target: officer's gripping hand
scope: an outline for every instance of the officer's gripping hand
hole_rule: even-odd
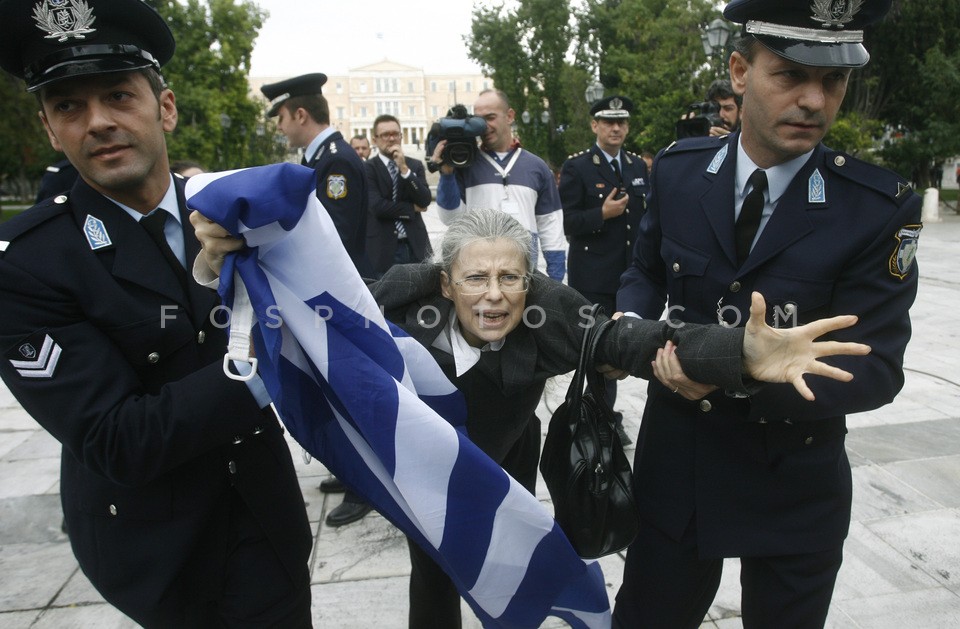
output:
[[[218,224],[211,221],[197,211],[193,211],[190,215],[190,222],[194,226],[196,237],[200,241],[202,249],[201,254],[212,271],[219,275],[226,255],[243,247],[245,242],[241,239],[230,236],[229,232]]]
[[[761,381],[791,383],[805,399],[812,401],[816,398],[803,379],[804,374],[809,373],[845,382],[852,380],[853,374],[821,362],[817,358],[835,355],[867,355],[871,349],[868,345],[856,343],[829,341],[814,342],[816,338],[833,331],[853,326],[857,321],[857,317],[852,315],[839,316],[817,320],[805,325],[791,328],[775,329],[765,323],[766,305],[761,293],[752,292],[750,317],[747,323],[743,346],[743,371],[755,379]]]

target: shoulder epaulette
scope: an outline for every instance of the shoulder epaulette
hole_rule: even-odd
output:
[[[666,148],[662,153],[676,153],[706,150],[718,150],[730,137],[730,135],[717,137],[705,136],[686,138],[675,141]]]
[[[568,155],[567,159],[570,159],[578,157],[585,154],[589,152],[589,149],[585,149],[576,153]]]
[[[890,170],[840,152],[828,150],[825,155],[825,162],[830,171],[875,191],[893,200],[899,205],[911,196],[913,190],[911,184],[896,173]]]
[[[55,217],[69,212],[70,206],[66,195],[60,195],[45,200],[13,217],[0,226],[0,241],[4,241],[8,244],[29,231]]]

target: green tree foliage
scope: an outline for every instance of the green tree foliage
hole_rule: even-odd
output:
[[[271,122],[264,120],[262,102],[250,97],[248,83],[251,56],[256,36],[267,14],[250,0],[162,0],[157,7],[169,24],[178,44],[174,58],[164,67],[164,75],[177,97],[179,123],[168,144],[170,158],[196,160],[210,169],[226,169],[271,163],[282,159],[282,148],[274,141],[275,131]]]
[[[933,167],[960,153],[960,19],[960,4],[955,0],[930,0],[923,2],[894,0],[890,14],[875,28],[867,31],[865,44],[872,56],[871,63],[851,78],[845,108],[866,118],[881,120],[888,133],[878,154],[885,165],[915,181],[921,189],[933,184],[930,174]]]
[[[35,195],[39,179],[46,167],[61,158],[51,147],[38,114],[39,107],[34,95],[26,93],[22,81],[5,72],[0,71],[0,153],[0,187],[5,195],[24,201],[32,200]]]

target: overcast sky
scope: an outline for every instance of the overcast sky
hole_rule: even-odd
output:
[[[322,72],[329,75],[343,74],[349,69],[386,59],[421,68],[427,73],[477,72],[477,66],[468,60],[462,37],[469,32],[473,3],[469,0],[342,0],[335,3],[328,0],[253,0],[270,13],[256,41],[252,59],[251,77],[293,76],[313,72]]]

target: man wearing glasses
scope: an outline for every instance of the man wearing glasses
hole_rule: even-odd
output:
[[[401,127],[397,118],[385,113],[374,120],[374,142],[378,149],[378,155],[365,163],[369,190],[369,211],[367,235],[367,248],[368,256],[378,276],[395,264],[421,262],[430,256],[432,252],[426,228],[421,213],[426,211],[431,201],[431,193],[425,177],[423,162],[405,156],[403,152]]]
[[[614,312],[620,276],[630,264],[636,233],[645,207],[645,199],[648,187],[648,170],[643,158],[622,149],[629,132],[629,117],[633,109],[633,101],[623,96],[612,96],[595,102],[590,111],[592,116],[591,126],[597,140],[592,147],[569,157],[562,166],[559,184],[559,192],[563,210],[564,230],[569,240],[568,284],[592,302],[601,304],[608,315]],[[607,402],[614,409],[617,389],[616,380],[607,380]],[[622,415],[617,412],[619,437],[625,446],[632,442],[622,428]]]
[[[317,174],[317,196],[332,219],[345,248],[361,276],[372,277],[373,273],[365,252],[368,195],[363,163],[353,148],[330,123],[329,105],[321,90],[328,77],[321,73],[313,73],[262,86],[260,91],[270,102],[268,117],[278,116],[277,128],[287,138],[290,148],[304,148],[301,164],[314,169]]]

